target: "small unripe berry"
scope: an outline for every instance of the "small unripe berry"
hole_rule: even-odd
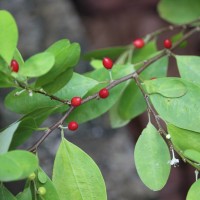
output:
[[[113,62],[110,58],[106,57],[102,59],[104,60],[102,61],[103,65],[106,69],[112,69],[113,65]]]
[[[12,60],[10,66],[12,71],[17,73],[19,70],[19,65],[17,61],[16,60]]]
[[[74,131],[77,129],[78,129],[78,123],[74,121],[70,121],[72,122],[69,122],[68,127],[69,130]]]
[[[139,38],[133,41],[133,43],[134,47],[137,48],[142,48],[145,44],[144,40],[141,38]]]
[[[33,181],[36,177],[35,173],[31,173],[28,178],[28,179],[32,181],[32,179]]]
[[[109,92],[108,89],[104,88],[100,90],[99,93],[99,97],[102,98],[107,98],[109,96]]]
[[[164,42],[164,47],[168,49],[170,49],[172,46],[172,41],[169,39],[165,39]]]
[[[46,194],[46,190],[45,187],[39,187],[37,193],[38,191],[38,194],[42,196]]]
[[[81,104],[82,100],[80,97],[73,97],[71,100],[71,105],[75,107],[79,106]]]

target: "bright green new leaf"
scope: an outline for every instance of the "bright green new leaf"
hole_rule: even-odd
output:
[[[48,73],[43,76],[40,77],[36,82],[36,87],[42,87],[45,85],[50,84],[48,83],[52,84],[52,80],[53,82],[56,78],[58,79],[62,74],[62,73],[68,71],[66,70],[74,66],[78,63],[80,56],[80,45],[76,43],[74,43],[70,44],[69,40],[63,39],[59,41],[50,46],[46,51],[53,54],[55,58],[55,63],[53,67]],[[68,82],[71,78],[71,76],[67,76],[65,82],[67,81]],[[57,84],[56,81],[55,84]]]
[[[5,186],[4,188],[3,184],[0,184],[0,199],[3,200],[17,200],[13,195],[10,191],[9,193],[9,191]]]
[[[200,85],[200,57],[198,56],[176,56],[177,63],[180,75],[182,78],[192,82],[196,83]]]
[[[44,52],[35,55],[31,57],[26,61],[25,61],[24,65],[21,66],[19,70],[19,74],[24,75],[22,76],[33,77],[37,77],[41,76],[45,74],[53,67],[55,60],[54,55],[50,53],[46,52]]]
[[[7,63],[9,66],[12,59],[17,45],[18,39],[18,31],[16,23],[12,15],[8,12],[4,10],[1,10],[0,13],[0,51],[0,55]]]
[[[183,152],[189,149],[192,150],[196,150],[194,151],[200,152],[200,134],[197,132],[189,131],[191,130],[182,129],[171,124],[167,124],[168,132],[170,133],[172,142],[176,149],[182,152]]]
[[[159,15],[165,20],[171,23],[176,24],[183,24],[188,23],[199,18],[200,16],[200,1],[198,0],[161,0],[158,5],[158,7]]]
[[[121,47],[114,47],[108,48],[97,50],[92,51],[87,53],[83,56],[83,59],[87,60],[91,61],[89,60],[96,59],[103,59],[104,57],[108,57],[112,59],[115,59],[119,57],[117,56],[120,56],[123,52],[127,50],[127,46],[123,46]]]
[[[29,152],[20,150],[15,150],[17,151],[10,151],[4,154],[0,155],[0,164],[1,162],[0,169],[0,181],[12,181],[19,180],[23,179],[27,177],[33,172],[37,169],[38,165],[38,161],[37,157],[33,154]]]
[[[198,132],[200,132],[200,128],[199,124],[200,118],[199,112],[200,114],[200,103],[199,99],[200,93],[200,88],[199,86],[185,80],[178,78],[168,78],[166,79],[177,80],[182,81],[182,82],[185,86],[187,90],[186,94],[178,98],[168,98],[163,96],[159,94],[154,94],[150,95],[150,99],[154,107],[162,119],[163,119],[167,122],[171,123],[178,127]],[[152,82],[155,81],[154,79]]]
[[[169,163],[170,159],[170,155],[169,150],[165,142],[156,129],[150,122],[145,129],[143,131],[136,144],[134,154],[136,168],[139,175],[144,184],[152,190],[155,191],[161,190],[165,185],[168,179],[170,171],[170,165]]]
[[[61,200],[71,199],[82,200],[106,200],[107,198],[105,184],[103,178],[99,169],[93,160],[84,152],[76,146],[66,140],[63,137],[55,159],[53,171],[53,182],[57,190]]]
[[[32,195],[30,187],[26,188],[25,188],[23,192],[21,192],[16,196],[17,200],[32,200]]]
[[[58,107],[63,105],[62,103],[54,100],[52,100],[48,97],[41,94],[32,93],[34,94],[31,98],[28,93],[29,92],[25,92],[19,95],[20,96],[15,96],[15,93],[20,90],[14,90],[6,96],[5,100],[5,104],[10,110],[14,112],[26,114],[38,109],[48,107],[46,106],[51,107],[55,106]],[[55,97],[56,96],[64,100],[70,100],[72,97],[77,96],[84,96],[88,91],[89,90],[98,84],[98,82],[93,79],[80,75],[74,72],[72,78],[62,89],[55,93]],[[66,106],[65,109],[66,111]]]
[[[185,95],[187,91],[187,89],[185,85],[184,84],[181,79],[175,78],[160,78],[158,79],[151,80],[149,81],[145,81],[144,83],[146,91],[147,89],[148,94],[159,94],[165,97],[174,98],[180,97]]]
[[[21,122],[17,122],[13,124],[12,124],[7,128],[1,132],[0,133],[0,154],[3,154],[7,152],[9,148],[14,134],[20,123]]]
[[[200,196],[200,189],[199,191],[200,185],[200,179],[198,180],[192,184],[192,185],[189,190],[187,195],[186,200],[198,200]]]
[[[42,197],[46,200],[62,200],[59,197],[59,193],[58,195],[59,190],[56,190],[55,184],[53,183],[44,171],[40,168],[38,170],[38,176],[36,180],[36,182],[37,188],[42,187],[44,187],[46,190],[46,194],[43,196]],[[38,195],[37,194],[38,200],[44,200]],[[62,175],[62,172],[61,173]]]
[[[200,163],[200,152],[197,151],[192,149],[188,149],[183,152],[183,153],[185,157],[195,162]]]

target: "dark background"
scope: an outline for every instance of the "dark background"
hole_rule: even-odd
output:
[[[42,51],[54,42],[62,38],[67,38],[72,41],[79,42],[83,53],[89,50],[118,45],[125,45],[130,43],[136,38],[145,36],[148,33],[165,26],[169,24],[159,18],[156,7],[158,0],[102,0],[98,1],[90,0],[41,0],[6,0],[0,2],[0,8],[8,10],[13,14],[16,19],[19,29],[19,48],[24,58],[26,58],[38,52]],[[66,133],[66,137],[85,151],[96,161],[101,170],[106,182],[109,200],[169,200],[184,200],[189,186],[194,180],[194,170],[182,163],[180,167],[172,169],[170,179],[165,189],[160,192],[152,192],[143,185],[137,175],[134,164],[133,157],[134,142],[147,123],[146,113],[133,121],[126,127],[118,129],[110,129],[109,120],[107,115],[80,126],[79,130],[75,133]],[[55,132],[44,142],[40,148],[39,155],[41,159],[41,164],[50,175],[52,170],[52,165],[56,150],[59,144],[59,134]],[[0,118],[0,125],[3,127],[16,120],[18,116],[11,113],[5,109],[2,102],[7,91],[1,91]],[[200,48],[198,44],[200,39],[198,35],[189,40],[189,47],[179,50],[178,53],[183,54],[199,54]],[[178,76],[175,63],[172,58],[170,61],[170,66],[169,75]],[[76,68],[77,71],[83,72],[89,69],[87,62],[80,62]],[[158,46],[161,46],[162,40],[173,33],[167,33],[159,38]],[[29,140],[25,147],[30,146],[39,135],[36,133],[33,139]],[[46,122],[47,126],[53,123],[57,117],[52,117]],[[15,186],[10,186],[16,190]]]

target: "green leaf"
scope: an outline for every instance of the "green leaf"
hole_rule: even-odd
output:
[[[140,49],[135,49],[132,59],[132,61],[133,63],[137,63],[145,60],[151,57],[156,53],[157,53],[156,41],[154,40],[149,42],[142,48]]]
[[[152,190],[155,191],[161,190],[165,185],[168,179],[170,171],[170,165],[169,163],[170,159],[170,155],[169,150],[165,142],[156,129],[150,122],[145,129],[143,131],[136,144],[135,149],[134,155],[136,168],[139,175],[139,176],[145,185]]]
[[[104,67],[102,61],[103,60],[93,59],[92,60],[90,63],[91,66],[95,69],[100,69]]]
[[[1,132],[0,133],[0,154],[6,153],[8,150],[10,146],[13,136],[13,135],[18,127],[20,123],[21,122],[17,122],[11,125],[7,128]]]
[[[199,86],[185,80],[179,78],[168,78],[169,82],[170,80],[178,80],[182,82],[185,86],[187,90],[187,92],[184,96],[177,98],[168,98],[158,94],[154,94],[150,95],[150,99],[154,107],[162,119],[166,121],[167,122],[171,123],[178,127],[198,132],[200,132],[199,122],[200,120],[200,103],[199,99],[200,93],[200,88]]]
[[[172,44],[174,44],[178,41],[183,38],[184,34],[183,32],[180,32],[171,37]],[[182,48],[186,47],[187,45],[187,41],[186,40],[180,43],[182,44],[179,44],[179,47]]]
[[[182,78],[192,82],[196,83],[200,85],[200,57],[198,56],[176,56],[177,63],[179,71],[180,74]]]
[[[15,132],[9,149],[12,150],[14,149],[25,142],[38,127],[42,124],[45,119],[57,109],[56,107],[44,107],[27,114],[21,119],[20,120],[20,124]]]
[[[17,61],[19,65],[19,67],[20,67],[24,65],[24,61],[22,56],[18,49],[15,49],[14,56],[13,57],[16,61],[17,59]]]
[[[53,171],[53,182],[56,187],[61,200],[71,199],[82,200],[106,200],[107,198],[105,184],[103,178],[99,169],[93,160],[84,152],[76,146],[66,140],[63,137],[55,159]]]
[[[14,82],[13,78],[9,75],[5,73],[0,71],[0,78],[1,76],[0,83],[0,88],[2,88],[13,87],[15,85]]]
[[[55,60],[54,55],[50,53],[46,52],[44,52],[35,55],[31,57],[21,66],[19,70],[19,74],[24,75],[22,76],[33,77],[37,77],[41,76],[45,74],[53,67]]]
[[[197,200],[199,198],[200,194],[200,189],[199,191],[200,185],[200,179],[198,180],[192,184],[192,185],[189,190],[187,195],[186,200]]]
[[[141,92],[138,88],[134,81],[132,81],[124,91],[123,94],[120,99],[119,103],[118,112],[122,119],[129,120],[139,115],[145,111],[147,107],[143,96]]]
[[[41,94],[36,94],[35,92],[31,98],[28,93],[29,92],[25,92],[19,95],[20,96],[15,96],[15,93],[20,90],[14,90],[6,96],[5,100],[5,104],[7,108],[14,112],[26,114],[35,110],[37,110],[41,108],[50,107],[56,106],[57,108],[61,106],[64,106],[61,102],[58,102],[54,100],[52,100],[48,97]],[[79,96],[81,97],[85,95],[88,91],[89,90],[98,84],[98,82],[90,78],[80,75],[76,73],[73,73],[72,79],[69,81],[67,85],[57,92],[54,95],[58,97],[65,100],[70,99],[75,96]],[[66,110],[66,105],[63,109]]]
[[[160,78],[158,79],[151,80],[149,81],[145,81],[144,83],[146,91],[147,89],[148,94],[159,94],[165,97],[174,98],[180,97],[186,94],[187,90],[187,89],[183,82],[177,78],[178,79],[168,78]]]
[[[161,0],[158,5],[158,10],[160,17],[167,21],[174,24],[183,24],[188,23],[194,20],[198,19],[198,18],[200,15],[200,1],[198,0]]]
[[[51,82],[50,82],[47,84],[43,86],[42,85],[43,90],[49,94],[53,94],[64,87],[72,77],[73,75],[73,69],[67,69],[67,70],[62,73],[62,74],[57,77]]]
[[[40,180],[39,177],[36,179],[36,182],[37,188],[42,187],[44,187],[46,190],[46,194],[42,197],[46,200],[62,200],[59,197],[59,193],[58,195],[59,190],[56,190],[55,184],[53,183],[44,171],[40,168],[38,170],[38,175],[40,176]],[[39,199],[39,200],[43,200],[40,196]],[[42,183],[41,181],[41,177],[43,177]],[[46,177],[46,179],[44,182],[44,177]]]
[[[48,177],[43,171],[39,170],[38,173],[38,181],[43,184],[47,182],[47,179]]]
[[[10,191],[9,193],[9,191],[6,187],[5,188],[1,182],[0,187],[0,196],[1,200],[17,200],[13,195]]]
[[[104,57],[108,57],[112,59],[116,59],[119,56],[125,51],[127,50],[127,47],[125,46],[121,46],[123,47],[113,47],[97,50],[92,51],[87,53],[83,56],[83,59],[87,60],[91,61],[89,60],[96,59],[103,59]]]
[[[17,45],[18,39],[18,32],[16,23],[14,19],[10,13],[4,10],[1,10],[0,13],[0,52],[1,57],[6,61],[9,66],[12,59]]]
[[[191,160],[195,162],[200,163],[200,152],[197,151],[192,149],[188,149],[183,152],[183,153],[185,157],[190,159]]]
[[[112,128],[117,128],[122,127],[126,125],[131,121],[129,120],[124,120],[120,115],[118,111],[118,107],[120,106],[119,101],[119,99],[109,111],[109,115],[110,123]]]
[[[169,133],[170,133],[172,142],[174,146],[175,146],[178,151],[184,152],[189,149],[192,150],[196,150],[194,151],[200,152],[200,134],[197,132],[191,131],[177,127],[172,124],[167,124],[167,128]]]
[[[38,165],[38,160],[36,156],[29,152],[20,150],[15,150],[17,151],[11,151],[4,154],[0,155],[0,164],[1,162],[0,169],[0,181],[13,181],[23,179],[27,177],[33,172],[37,169]]]
[[[168,62],[168,58],[169,60],[168,56],[165,56],[161,58],[154,62],[150,65],[149,64],[148,68],[143,71],[139,76],[142,80],[148,80],[154,77],[158,78],[165,77],[167,76]]]
[[[17,199],[18,200],[32,200],[32,195],[31,190],[28,186],[28,188],[24,189],[24,191],[19,193],[16,197]]]
[[[55,63],[53,67],[48,73],[43,76],[40,77],[36,82],[36,87],[40,87],[50,83],[51,84],[53,80],[54,80],[60,76],[64,72],[68,69],[76,65],[78,62],[80,55],[80,48],[79,44],[75,43],[70,44],[69,40],[64,39],[55,43],[49,47],[46,51],[53,54],[55,58]],[[70,77],[71,76],[67,77],[67,81],[68,81],[72,78]]]

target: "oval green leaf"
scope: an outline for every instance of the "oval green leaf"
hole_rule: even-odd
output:
[[[191,160],[195,162],[200,163],[200,152],[197,151],[192,149],[188,149],[183,152],[183,153],[185,157],[190,159]]]
[[[178,78],[171,78],[171,80],[178,80],[182,82],[185,86],[187,90],[186,94],[178,98],[169,98],[158,94],[154,94],[150,95],[150,99],[154,107],[160,116],[162,118],[167,122],[173,124],[178,127],[198,132],[200,132],[200,128],[199,124],[200,118],[199,112],[200,114],[200,103],[199,99],[200,93],[200,87],[197,85],[182,79]],[[167,79],[170,81],[169,77]]]
[[[160,94],[165,97],[174,98],[180,97],[186,94],[187,90],[187,89],[183,82],[177,78],[176,79],[172,78],[158,78],[160,79],[156,79],[147,81],[144,82],[145,88],[149,95],[150,94]]]
[[[59,194],[61,200],[71,199],[82,200],[106,200],[107,198],[105,184],[103,178],[99,169],[93,160],[84,152],[76,146],[66,140],[63,137],[55,159],[53,171],[53,182]]]
[[[45,74],[53,67],[55,60],[54,55],[50,53],[46,52],[45,52],[34,55],[27,60],[25,61],[24,65],[21,66],[19,70],[19,74],[24,75],[22,76],[33,77],[37,77],[41,76]]]
[[[170,159],[170,155],[169,150],[164,140],[160,135],[154,126],[150,123],[149,123],[145,129],[144,129],[137,142],[135,147],[134,156],[136,168],[140,178],[145,185],[152,190],[155,191],[161,190],[165,185],[168,179],[170,171],[170,165],[169,163]]]
[[[161,0],[158,5],[158,8],[159,14],[162,18],[171,23],[178,24],[183,24],[188,23],[199,18],[200,14],[200,1],[198,0]]]
[[[12,15],[8,12],[4,10],[1,10],[0,13],[0,51],[0,55],[7,63],[9,66],[12,59],[17,45],[18,39],[18,31],[16,23]]]
[[[200,57],[198,56],[176,56],[177,63],[179,72],[182,78],[192,82],[196,83],[200,85]]]
[[[182,152],[186,151],[187,149],[191,149],[200,152],[200,134],[197,132],[192,131],[184,129],[177,127],[172,124],[167,124],[167,128],[170,135],[171,135],[171,139],[173,144],[176,148],[177,149]]]
[[[0,155],[0,164],[1,162],[0,169],[0,181],[10,181],[19,180],[23,179],[27,177],[33,172],[37,169],[38,165],[38,161],[37,157],[33,154],[29,152],[20,150],[15,150],[17,151],[11,151],[4,154]]]
[[[9,148],[14,134],[18,127],[20,123],[21,122],[17,122],[13,124],[12,124],[7,128],[1,132],[0,133],[0,154],[6,153],[7,152]]]
[[[192,184],[192,185],[189,190],[187,195],[186,200],[198,200],[200,196],[200,188],[199,190],[200,186],[200,179],[198,180]]]

